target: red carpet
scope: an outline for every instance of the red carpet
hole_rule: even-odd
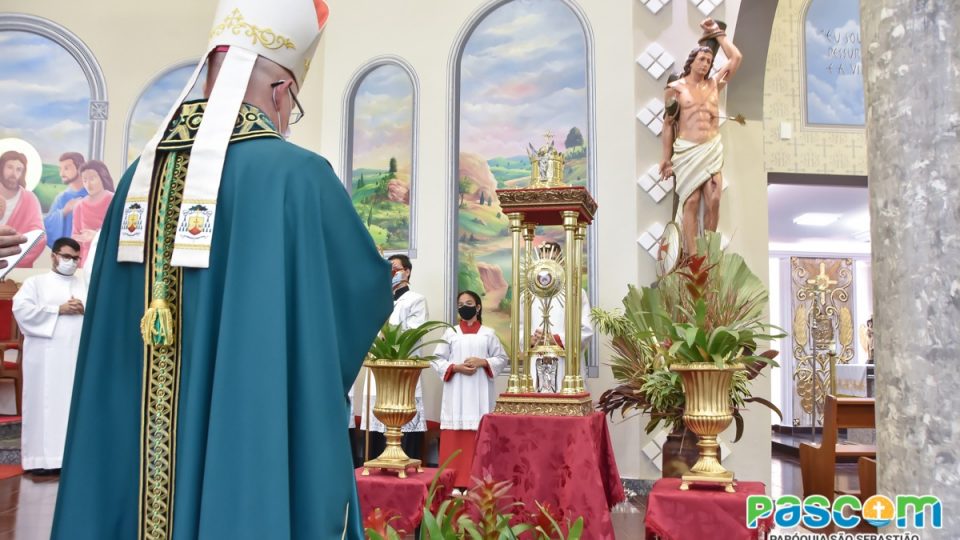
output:
[[[10,478],[21,475],[23,471],[20,465],[15,464],[11,465],[3,464],[0,467],[0,480]]]

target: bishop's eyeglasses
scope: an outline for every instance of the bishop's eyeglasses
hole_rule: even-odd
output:
[[[295,124],[303,118],[305,113],[301,104],[294,93],[288,87],[288,91],[294,105],[291,111],[289,121],[289,125]],[[275,89],[286,82],[286,80],[281,80],[271,83],[271,89]]]

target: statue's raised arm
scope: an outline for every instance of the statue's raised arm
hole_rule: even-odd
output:
[[[703,30],[703,35],[699,41],[700,45],[710,48],[715,59],[718,50],[722,50],[728,61],[725,65],[721,67],[714,77],[720,90],[728,83],[739,68],[743,58],[742,54],[725,33],[726,24],[707,17],[700,25]]]

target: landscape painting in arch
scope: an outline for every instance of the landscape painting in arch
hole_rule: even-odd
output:
[[[354,206],[378,247],[386,251],[406,251],[410,249],[410,235],[412,186],[414,98],[413,82],[407,72],[398,64],[384,64],[374,68],[364,76],[356,90],[352,102],[352,138],[350,162],[351,180],[349,186]]]
[[[807,8],[804,23],[805,92],[806,123],[810,125],[855,126],[863,127],[865,123],[864,87],[861,60],[861,33],[859,0],[811,0]]]
[[[589,178],[587,141],[589,130],[586,32],[570,7],[560,0],[512,0],[487,13],[468,36],[459,65],[459,139],[457,189],[457,268],[458,290],[473,290],[483,296],[484,324],[493,327],[504,342],[509,343],[510,304],[515,295],[509,283],[512,269],[512,246],[508,222],[499,205],[495,190],[527,186],[530,182],[531,166],[527,153],[528,143],[540,148],[547,133],[551,134],[558,150],[566,154],[565,178],[568,184],[586,186]],[[535,245],[547,240],[563,242],[561,227],[538,231]]]
[[[79,152],[89,159],[91,128],[89,117],[91,94],[87,77],[74,57],[56,42],[42,35],[21,31],[0,31],[0,126],[0,138],[18,138],[26,141],[37,150],[43,165],[40,180],[33,191],[39,200],[43,212],[47,212],[55,197],[65,188],[59,174],[59,157],[66,152]]]
[[[144,89],[134,105],[128,124],[125,164],[127,167],[136,160],[167,114],[182,90],[196,66],[191,64],[173,68],[160,75]],[[199,99],[203,97],[202,90],[202,82],[205,78],[205,67],[200,75],[198,82],[187,96],[187,100]]]

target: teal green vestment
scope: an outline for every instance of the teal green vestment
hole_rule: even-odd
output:
[[[52,536],[56,540],[208,539],[212,540],[361,539],[362,535],[346,422],[349,414],[346,395],[377,332],[392,310],[389,265],[380,256],[328,161],[281,139],[263,112],[245,104],[226,155],[219,193],[209,269],[171,268],[168,263],[175,224],[196,120],[204,102],[184,103],[158,150],[151,195],[145,264],[116,262],[123,207],[136,163],[124,175],[104,222],[94,266],[78,360],[63,467]],[[166,345],[145,345],[140,320],[160,296],[172,312],[172,328]]]

